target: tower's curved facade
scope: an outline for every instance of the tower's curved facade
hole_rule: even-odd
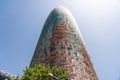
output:
[[[53,65],[57,65],[58,67],[65,68],[67,71],[72,73],[72,75],[71,79],[76,80],[98,80],[98,79],[94,70],[93,66],[91,62],[86,48],[80,32],[77,24],[69,10],[63,7],[57,7],[51,12],[47,19],[45,23],[41,34],[35,50],[30,66],[31,67],[32,67],[36,64],[38,64],[43,63]]]

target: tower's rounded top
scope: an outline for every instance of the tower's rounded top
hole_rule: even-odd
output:
[[[70,10],[63,6],[58,6],[52,10],[52,12],[50,13],[49,20],[48,21],[52,22],[50,24],[52,23],[53,24],[54,23],[54,24],[58,24],[62,22],[64,22],[67,23],[68,25],[72,25],[72,27],[76,27],[78,31],[79,32],[78,26],[71,12],[69,11]],[[68,23],[68,22],[70,22]]]
[[[53,10],[52,12],[55,13],[63,13],[65,16],[65,14],[69,15],[67,14],[71,12],[65,7],[63,6],[58,6],[54,9]]]
[[[58,6],[53,10],[58,10],[59,11],[64,10],[68,10],[66,7],[62,6]]]
[[[72,28],[76,28],[76,31],[79,32],[79,28],[73,16],[71,13],[67,8],[63,6],[58,6],[52,10],[51,13],[49,15],[46,21],[44,26],[45,28],[44,29],[48,29],[48,28],[54,29],[54,27],[56,27],[58,24],[63,24],[64,23],[65,25],[68,26],[68,28],[72,27]],[[68,25],[69,25],[69,26]]]

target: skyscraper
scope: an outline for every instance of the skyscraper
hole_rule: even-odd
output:
[[[77,24],[69,10],[64,7],[60,7],[62,6],[55,8],[50,14],[47,19],[45,23],[41,34],[35,50],[30,66],[31,67],[32,67],[36,64],[41,64],[41,63],[53,65],[57,65],[58,67],[65,68],[67,71],[72,73],[71,80],[98,80],[98,79],[94,70],[93,66],[91,62],[86,48]]]

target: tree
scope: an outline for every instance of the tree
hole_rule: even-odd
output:
[[[48,68],[46,68],[43,64],[41,65],[36,65],[32,68],[26,68],[26,70],[25,70],[23,75],[21,79],[24,80],[50,80],[50,74],[49,76],[50,70],[49,72]]]
[[[60,79],[64,80],[68,80],[68,79],[71,75],[71,74],[67,72],[64,68],[58,68],[55,66],[53,66],[51,70],[51,72],[52,72],[54,76],[56,76]]]
[[[13,78],[13,77],[8,80],[20,80],[20,78],[18,74],[17,77]]]
[[[60,68],[55,67],[57,66],[52,66],[52,67],[48,65],[40,64],[39,65],[35,65],[33,68],[29,68],[25,67],[27,68],[25,69],[23,74],[21,78],[22,79],[13,79],[16,80],[50,80],[54,78],[54,79],[63,80],[68,80],[68,78],[72,75],[65,70],[66,69]]]

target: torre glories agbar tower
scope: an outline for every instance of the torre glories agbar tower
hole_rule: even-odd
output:
[[[48,64],[52,66],[52,65],[56,65],[61,68],[65,68],[68,72],[72,73],[72,75],[70,79],[68,80],[98,80],[98,79],[95,72],[86,48],[80,32],[79,29],[79,28],[75,20],[69,10],[64,7],[58,6],[60,7],[55,8],[49,15],[45,23],[39,39],[34,53],[33,57],[31,61],[30,67],[32,67],[36,64],[42,64],[40,63]]]

